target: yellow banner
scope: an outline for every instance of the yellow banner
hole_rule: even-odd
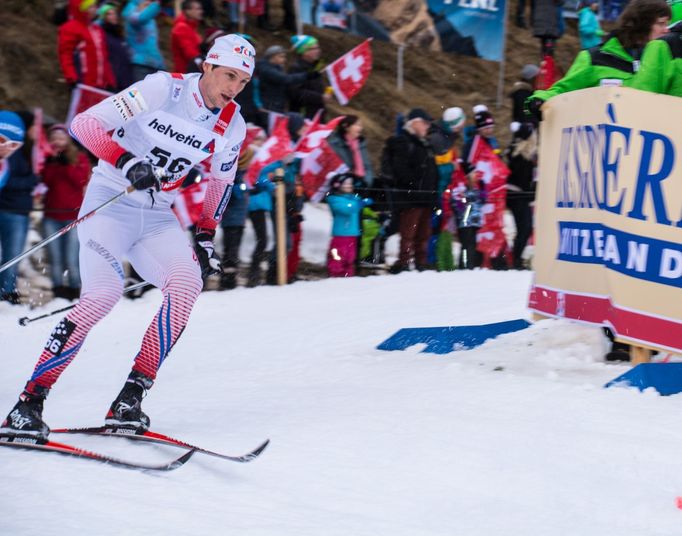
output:
[[[535,280],[529,299],[530,308],[544,315],[563,317],[612,327],[619,339],[642,345],[682,352],[682,99],[619,87],[599,87],[567,93],[553,98],[543,105],[535,225],[536,247],[534,260]]]

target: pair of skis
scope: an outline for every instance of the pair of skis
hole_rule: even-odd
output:
[[[199,453],[238,463],[247,463],[257,458],[265,449],[269,443],[268,439],[255,449],[243,455],[226,455],[196,446],[160,433],[154,432],[107,426],[86,428],[67,428],[51,430],[51,434],[81,434],[124,438],[171,446],[188,450],[183,455],[167,463],[159,464],[147,464],[128,461],[55,441],[28,436],[10,435],[0,436],[0,446],[20,448],[57,453],[104,463],[131,469],[158,471],[168,471],[176,469],[185,464],[195,453]]]

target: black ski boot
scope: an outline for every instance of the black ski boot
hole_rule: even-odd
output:
[[[0,436],[22,436],[34,438],[41,440],[47,440],[50,430],[46,423],[42,420],[43,403],[49,390],[45,388],[39,388],[36,394],[29,393],[25,391],[20,395],[19,400],[3,422],[0,428]]]
[[[141,409],[141,403],[148,390],[153,384],[153,380],[136,371],[132,371],[129,376],[122,390],[112,404],[105,418],[105,425],[120,428],[127,428],[145,431],[149,428],[150,423],[150,419]]]

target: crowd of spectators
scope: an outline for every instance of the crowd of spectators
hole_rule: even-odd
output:
[[[482,266],[498,269],[528,269],[524,252],[532,234],[534,188],[537,160],[539,109],[545,99],[562,89],[562,80],[548,92],[535,92],[541,68],[531,64],[524,66],[510,94],[512,109],[512,141],[507,148],[500,147],[494,132],[502,127],[483,103],[472,108],[469,123],[462,107],[450,106],[436,119],[424,108],[396,111],[396,132],[384,141],[381,155],[370,155],[360,116],[345,115],[326,141],[348,170],[330,180],[327,199],[333,221],[326,270],[331,277],[346,277],[383,268],[394,274],[407,271],[470,269]],[[239,251],[247,220],[257,236],[245,280],[247,287],[276,283],[275,236],[268,236],[275,224],[273,194],[277,181],[284,182],[286,195],[287,281],[296,281],[300,258],[299,249],[305,226],[301,213],[305,199],[301,182],[301,161],[293,155],[264,167],[252,182],[245,179],[258,148],[267,141],[275,117],[285,115],[292,144],[303,135],[312,119],[325,123],[331,92],[324,79],[321,44],[311,35],[293,35],[290,48],[274,45],[261,49],[253,80],[237,98],[251,133],[239,159],[235,186],[222,224],[223,270],[218,287],[233,290],[240,282]],[[90,161],[61,124],[35,125],[32,113],[1,111],[0,116],[0,248],[3,264],[25,250],[31,211],[42,210],[41,231],[47,237],[76,218],[90,172]],[[157,19],[169,15],[169,6],[154,0],[130,0],[123,5],[92,0],[69,0],[67,17],[54,16],[59,26],[58,53],[64,79],[71,87],[79,83],[114,92],[166,66],[159,47]],[[213,41],[230,30],[210,25],[203,16],[216,14],[212,2],[185,0],[180,2],[171,33],[172,70],[179,72],[197,72]],[[49,245],[50,278],[55,296],[75,300],[79,295],[78,242],[73,230]],[[480,237],[486,205],[494,206],[500,199],[513,216],[516,230],[513,241],[481,254]],[[484,144],[506,170],[503,189],[490,190],[489,180],[476,164],[478,147]],[[0,300],[20,303],[16,265],[0,274]],[[594,24],[595,4],[585,4],[581,10],[581,39],[600,38],[603,32]],[[385,242],[393,233],[400,236],[399,258],[390,266],[386,265]],[[35,147],[45,135],[48,155],[43,165],[35,165]],[[549,22],[542,36],[544,51],[558,35]],[[535,22],[547,6],[537,0],[533,4]],[[459,241],[459,260],[453,258],[453,240]],[[185,183],[193,185],[198,172],[193,172]],[[516,23],[526,25],[522,13]]]

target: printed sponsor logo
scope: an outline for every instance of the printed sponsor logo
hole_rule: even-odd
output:
[[[242,142],[239,143],[231,148],[231,152],[235,152],[235,153],[240,151],[242,144]]]
[[[113,102],[115,107],[119,114],[123,117],[124,121],[130,120],[135,114],[132,108],[123,94],[113,97]]]
[[[175,84],[173,85],[172,94],[172,101],[178,102],[180,100],[180,96],[182,92],[182,86],[179,84]]]
[[[207,58],[210,59],[216,59],[216,60],[220,58],[220,55],[217,53],[210,53]]]
[[[213,154],[215,150],[215,140],[211,138],[211,141],[202,148],[202,151],[211,154]]]
[[[251,60],[255,59],[255,55],[250,48],[249,48],[242,45],[241,46],[237,46],[233,48],[234,53],[243,56],[249,60]]]
[[[235,157],[232,161],[223,163],[220,168],[221,172],[227,172],[231,170],[234,166],[238,159],[238,156],[235,156]]]
[[[201,140],[196,138],[194,134],[188,135],[176,130],[172,124],[166,124],[160,123],[155,117],[148,124],[149,127],[163,134],[176,141],[200,150],[205,143]]]
[[[194,98],[196,104],[199,108],[203,108],[203,106],[202,99],[198,96],[196,92],[193,92],[192,94]]]
[[[65,318],[53,329],[50,337],[45,345],[45,349],[49,350],[55,356],[60,355],[69,338],[75,329],[77,324]]]
[[[98,254],[103,257],[116,272],[121,279],[121,280],[125,279],[125,275],[123,270],[120,264],[116,258],[109,251],[96,241],[89,239],[85,246],[91,249]]]
[[[218,221],[222,219],[222,215],[224,212],[229,202],[233,188],[233,184],[229,184],[226,188],[224,192],[220,202],[214,214],[213,218]]]

